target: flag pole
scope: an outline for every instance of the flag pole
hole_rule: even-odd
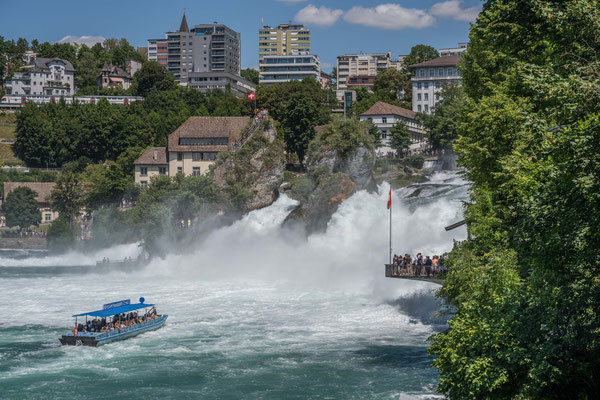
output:
[[[389,264],[392,264],[392,214],[391,195],[391,188],[390,190],[390,226],[389,245]]]

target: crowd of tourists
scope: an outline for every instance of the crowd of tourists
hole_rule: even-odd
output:
[[[161,316],[158,316],[155,308],[153,308],[142,316],[139,316],[137,312],[133,312],[126,314],[118,314],[113,316],[112,322],[106,318],[98,318],[88,321],[84,324],[78,324],[77,329],[78,332],[108,332],[121,331],[128,328],[134,327],[139,324],[153,320]]]
[[[424,256],[419,252],[414,258],[410,254],[400,255],[394,255],[392,266],[392,276],[410,276],[434,278],[438,274],[447,272],[444,256],[433,255],[432,257],[428,256]]]

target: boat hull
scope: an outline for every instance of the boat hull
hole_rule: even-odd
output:
[[[168,315],[164,315],[157,319],[140,324],[138,324],[134,327],[125,329],[120,331],[115,331],[108,333],[100,333],[96,334],[92,333],[85,334],[81,334],[76,337],[71,333],[63,335],[59,340],[62,345],[82,346],[87,346],[96,347],[101,345],[123,340],[136,336],[140,334],[158,329],[165,325]]]

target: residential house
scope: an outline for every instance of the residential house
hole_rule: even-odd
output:
[[[132,79],[131,75],[122,69],[120,67],[105,63],[102,69],[97,81],[99,87],[104,88],[117,88],[128,89],[131,85]]]
[[[242,132],[250,123],[253,119],[246,117],[191,117],[170,134],[167,143],[167,147],[152,147],[145,152],[134,162],[135,170],[135,182],[144,188],[148,185],[151,177],[160,174],[173,177],[179,174],[199,176],[208,172],[210,166],[214,163],[219,152],[228,151],[241,137]]]
[[[12,77],[6,80],[4,84],[6,94],[19,95],[69,96],[73,96],[75,92],[75,84],[74,82],[75,70],[70,62],[57,58],[40,58],[33,55],[29,58],[29,63],[19,71],[15,72]]]
[[[55,186],[55,182],[5,182],[3,186],[4,194],[3,202],[5,200],[7,195],[15,189],[19,187],[27,187],[36,192],[36,200],[38,203],[42,217],[40,223],[50,223],[59,217],[59,213],[51,209],[49,201],[50,195]],[[1,222],[5,223],[4,218]]]
[[[385,153],[393,151],[390,144],[391,134],[391,130],[398,122],[403,121],[406,125],[411,137],[414,142],[420,142],[424,140],[423,128],[416,120],[417,113],[413,111],[380,101],[373,105],[370,109],[359,115],[360,121],[371,121],[377,127],[381,137],[381,145],[377,150]]]

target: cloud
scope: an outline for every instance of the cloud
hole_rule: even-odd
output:
[[[461,8],[462,0],[447,0],[449,1],[440,2],[433,5],[429,10],[430,14],[443,18],[448,18],[457,20],[470,22],[471,21],[475,21],[479,13],[479,7],[476,6],[468,8],[463,9]]]
[[[97,43],[103,44],[105,38],[101,36],[77,36],[67,35],[56,43],[69,43],[86,44],[89,48]]]
[[[285,3],[290,4],[296,4],[307,1],[305,0],[276,0],[276,1]]]
[[[323,27],[328,27],[334,25],[344,13],[342,10],[336,9],[331,9],[324,6],[318,8],[311,4],[310,4],[298,12],[294,18],[294,20],[300,23],[316,25]]]
[[[359,6],[352,7],[343,17],[345,21],[356,24],[372,27],[394,30],[399,30],[409,28],[425,28],[435,24],[435,18],[429,14],[425,10],[410,8],[405,8],[397,4],[383,4],[372,8],[367,8]]]

